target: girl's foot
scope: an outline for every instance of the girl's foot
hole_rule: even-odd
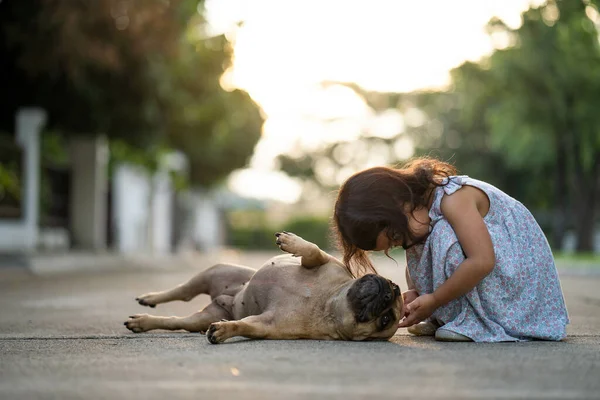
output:
[[[471,342],[474,341],[470,338],[461,334],[442,328],[440,328],[435,331],[435,339],[439,341],[454,342]]]
[[[440,325],[434,322],[430,321],[424,321],[417,324],[411,326],[407,328],[408,332],[416,336],[434,336]]]

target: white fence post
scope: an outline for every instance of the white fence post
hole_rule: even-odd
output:
[[[24,247],[29,250],[36,249],[39,230],[39,204],[40,182],[40,132],[46,121],[46,112],[38,108],[25,108],[18,111],[16,117],[16,137],[18,144],[25,148],[22,168],[23,170],[24,183],[22,186],[23,200],[23,224],[26,232],[24,236],[25,242]]]

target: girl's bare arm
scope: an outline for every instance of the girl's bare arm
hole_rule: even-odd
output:
[[[472,289],[493,270],[495,263],[495,256],[491,237],[483,219],[489,208],[489,199],[481,190],[469,186],[465,186],[453,194],[444,196],[441,203],[441,211],[454,230],[466,257],[453,274],[433,293],[438,307],[443,305],[467,293]]]

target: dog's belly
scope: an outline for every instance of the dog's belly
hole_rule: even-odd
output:
[[[244,289],[235,296],[232,312],[236,320],[252,315],[260,314],[268,310],[296,313],[312,313],[315,308],[321,308],[320,304],[327,301],[332,290],[336,285],[351,279],[343,269],[333,264],[327,264],[314,269],[308,269],[302,266],[299,258],[288,255],[283,255],[271,259],[256,272]]]

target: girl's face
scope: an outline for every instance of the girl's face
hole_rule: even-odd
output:
[[[427,208],[422,207],[422,208],[415,210],[412,214],[407,212],[408,224],[413,236],[419,238],[423,237],[429,233],[429,225],[431,220],[429,217]],[[389,239],[385,231],[379,232],[376,242],[376,246],[374,251],[383,251],[391,249],[392,247],[403,246],[402,239],[394,241]]]

